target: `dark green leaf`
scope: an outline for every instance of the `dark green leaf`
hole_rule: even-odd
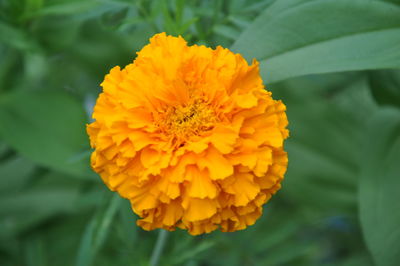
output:
[[[44,266],[48,265],[46,259],[46,250],[44,246],[45,244],[43,237],[39,236],[34,236],[32,237],[27,239],[24,246],[25,246],[24,254],[25,252],[26,265],[29,266]]]
[[[229,39],[234,40],[236,39],[238,35],[238,31],[233,27],[231,26],[219,25],[215,27],[214,30],[215,33],[225,37]]]
[[[346,80],[333,82],[332,87],[342,89],[329,99],[314,94],[323,91],[324,87],[314,88],[323,85],[324,80],[326,84],[331,83],[327,77],[318,82],[303,83],[306,78],[299,78],[291,82],[287,82],[290,86],[281,90],[288,89],[292,96],[285,99],[288,109],[289,126],[291,133],[285,147],[288,151],[289,159],[288,171],[283,187],[285,195],[304,207],[322,211],[324,213],[353,213],[357,205],[357,166],[363,126],[366,118],[375,109],[369,95],[363,94],[369,92],[366,81],[363,79],[349,86]],[[299,96],[293,93],[293,90],[299,90]]]
[[[104,213],[101,212],[95,215],[86,228],[82,238],[78,252],[76,263],[76,266],[88,266],[92,264],[94,259],[97,253],[104,243],[108,234],[111,225],[115,215],[118,212],[122,199],[118,194],[114,194],[110,201],[106,210]]]
[[[383,70],[381,71],[376,71],[369,73],[369,79],[372,93],[374,96],[376,101],[380,104],[385,105],[389,105],[400,106],[400,70]]]
[[[12,26],[7,24],[0,21],[0,44],[5,43],[15,48],[17,48],[23,50],[30,50],[37,49],[37,45],[34,40],[30,39],[25,32],[21,29]]]
[[[400,166],[399,162],[400,154],[400,111],[395,109],[382,109],[371,118],[364,145],[360,164],[361,170],[359,182],[359,193],[360,215],[362,227],[367,245],[370,250],[377,265],[382,266],[397,266],[400,260],[400,230],[399,226],[400,222],[400,195],[399,191],[400,185]]]
[[[192,249],[187,249],[183,252],[179,253],[179,256],[177,253],[176,255],[171,263],[171,264],[176,265],[182,265],[183,262],[187,261],[192,258],[193,258],[200,253],[204,252],[211,248],[215,245],[215,242],[211,241],[203,241],[199,243]]]
[[[77,159],[77,155],[88,149],[88,142],[85,130],[85,113],[82,106],[73,98],[67,94],[60,91],[26,91],[22,92],[16,92],[5,96],[0,103],[0,135],[8,144],[19,152],[33,161],[48,167],[74,175],[85,176],[92,172],[90,172],[87,160]]]
[[[13,157],[0,163],[0,191],[9,191],[10,189],[19,188],[29,179],[32,173],[34,168],[34,164],[30,161],[19,157]]]
[[[7,194],[0,197],[0,225],[3,229],[0,233],[0,237],[11,236],[36,225],[55,215],[69,213],[76,211],[76,202],[78,195],[78,190],[75,188],[65,188],[51,187],[49,188],[43,188],[31,189],[28,191],[22,191],[18,193]]]
[[[64,15],[74,15],[78,13],[81,13],[93,10],[96,7],[100,5],[99,1],[87,0],[85,1],[73,1],[51,5],[46,6],[42,8],[38,11],[32,14],[29,15],[34,16],[59,15],[57,16]]]
[[[256,57],[260,62],[261,73],[267,83],[274,82],[297,76],[309,74],[356,70],[391,68],[400,68],[400,7],[387,2],[359,0],[282,0],[276,2],[257,18],[254,22],[239,38],[232,46],[233,50],[242,54],[249,60]]]

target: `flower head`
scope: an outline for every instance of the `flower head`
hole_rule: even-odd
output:
[[[91,157],[92,168],[99,174],[108,187],[130,201],[134,212],[142,218],[136,223],[146,230],[161,228],[173,230],[177,227],[188,230],[192,235],[207,233],[217,229],[225,232],[243,229],[255,223],[262,212],[262,207],[279,188],[287,167],[287,156],[283,148],[284,139],[288,137],[287,122],[284,103],[271,99],[271,93],[265,90],[259,74],[258,62],[254,60],[250,67],[242,56],[221,47],[215,49],[194,45],[189,47],[183,38],[168,36],[163,32],[152,37],[150,43],[139,52],[135,61],[124,68],[114,67],[102,82],[103,91],[98,98],[93,115],[95,121],[86,127],[94,151]]]

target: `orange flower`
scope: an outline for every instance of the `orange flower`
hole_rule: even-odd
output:
[[[177,227],[187,230],[194,235],[210,232],[219,228],[224,232],[240,230],[252,225],[262,213],[262,207],[280,187],[288,162],[283,146],[284,139],[288,137],[287,122],[284,103],[271,99],[271,93],[265,90],[259,74],[258,62],[254,60],[250,67],[241,56],[221,47],[215,49],[194,45],[189,47],[183,38],[168,36],[162,33],[152,37],[149,44],[142,49],[133,63],[121,70],[118,66],[113,68],[102,83],[103,90],[98,99],[92,116],[96,121],[86,127],[94,150],[91,157],[92,166],[108,187],[130,201],[134,212],[143,218],[136,223],[146,230],[161,228],[172,231]]]

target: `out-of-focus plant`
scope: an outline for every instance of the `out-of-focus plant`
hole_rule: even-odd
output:
[[[168,244],[160,261],[162,265],[398,265],[400,234],[397,228],[400,221],[398,209],[400,181],[399,177],[400,96],[400,2],[396,0],[231,0],[146,1],[102,0],[71,1],[63,0],[2,0],[0,4],[0,224],[0,265],[148,265],[157,234],[142,231],[134,225],[135,219],[127,202],[114,198],[88,166],[90,152],[85,133],[85,127],[105,73],[115,65],[126,65],[135,58],[135,53],[153,34],[163,31],[175,35],[181,34],[191,43],[230,47],[250,60],[254,57],[261,61],[261,72],[269,90],[287,104],[291,135],[286,146],[289,153],[289,168],[281,192],[271,203],[258,223],[244,231],[226,234],[218,233],[197,237],[178,231],[168,236]]]

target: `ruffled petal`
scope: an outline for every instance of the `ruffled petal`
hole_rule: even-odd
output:
[[[133,210],[140,218],[136,223],[145,230],[161,228],[171,231],[181,227],[194,235],[212,232],[217,229],[226,232],[241,230],[255,223],[262,213],[263,206],[280,187],[287,168],[288,159],[284,147],[284,141],[288,137],[286,107],[282,102],[272,99],[271,93],[265,90],[259,72],[259,64],[255,59],[250,66],[243,57],[221,47],[214,49],[198,45],[188,46],[183,37],[174,37],[161,33],[152,37],[149,44],[139,51],[135,61],[123,68],[113,67],[101,83],[103,91],[98,97],[93,114],[94,122],[86,126],[91,146],[94,150],[91,156],[91,165],[111,191],[115,191],[130,201]]]

